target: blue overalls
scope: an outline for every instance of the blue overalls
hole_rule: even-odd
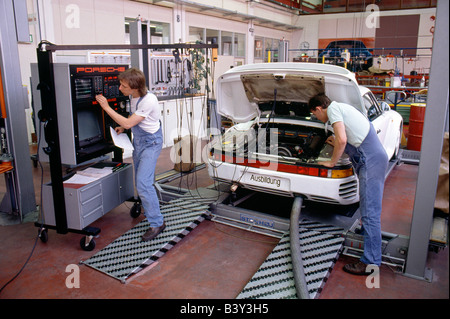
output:
[[[136,188],[141,201],[145,216],[150,224],[150,227],[160,227],[163,223],[164,219],[160,211],[159,201],[154,184],[156,163],[161,152],[163,141],[162,128],[161,124],[158,131],[152,134],[143,130],[138,124],[131,128],[133,135],[133,161],[135,173],[135,178]],[[142,98],[142,96],[137,103],[138,105]]]
[[[367,136],[359,147],[355,147],[347,143],[345,151],[349,156],[351,160],[359,179],[360,211],[362,218],[362,233],[364,237],[364,253],[360,260],[366,264],[370,264],[381,265],[381,220],[382,202],[386,170],[388,165],[388,157],[376,133],[372,124],[370,124],[370,129]]]

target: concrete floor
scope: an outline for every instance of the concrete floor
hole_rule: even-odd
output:
[[[36,243],[35,251],[21,274],[1,292],[0,298],[11,299],[39,298],[64,299],[72,298],[87,299],[101,298],[106,299],[231,299],[236,297],[275,246],[276,239],[208,221],[204,221],[185,238],[150,267],[130,278],[126,284],[79,263],[93,255],[142,220],[143,216],[134,219],[128,214],[132,203],[126,202],[96,221],[91,225],[102,229],[99,237],[95,239],[97,248],[89,252],[81,250],[79,246],[81,235],[70,233],[63,235],[49,229],[49,239],[46,244],[36,239],[38,230],[32,222],[0,227],[0,287],[14,277],[24,264]],[[433,279],[431,283],[396,274],[386,266],[381,266],[380,289],[367,289],[365,283],[366,277],[352,276],[342,271],[343,265],[352,259],[341,255],[320,295],[320,299],[449,299],[449,257],[447,248],[437,253],[429,252],[427,266],[433,270]],[[418,169],[415,165],[402,164],[396,167],[386,181],[382,218],[382,231],[409,236]],[[193,189],[213,184],[204,168],[193,175],[174,181],[170,185]],[[80,288],[66,288],[66,279],[71,273],[65,271],[68,265],[78,265],[80,274]],[[164,149],[158,162],[157,174],[173,168],[169,156],[169,149]],[[33,176],[36,192],[36,199],[39,204],[40,169],[33,167]],[[44,165],[44,182],[49,180],[48,165]]]

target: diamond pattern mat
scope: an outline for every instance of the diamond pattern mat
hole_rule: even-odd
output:
[[[128,278],[155,262],[180,241],[199,224],[205,219],[207,210],[209,209],[208,205],[197,200],[180,198],[161,206],[161,213],[163,214],[166,225],[165,230],[154,239],[147,242],[142,242],[141,237],[149,228],[149,222],[145,219],[87,260],[82,263],[121,281],[125,283]]]
[[[344,238],[341,236],[343,229],[336,227],[308,221],[301,221],[299,224],[299,234],[304,270],[309,294],[311,299],[317,299],[342,249]],[[297,298],[291,260],[290,249],[290,243],[289,232],[281,238],[279,242],[238,296],[237,299],[293,299]]]

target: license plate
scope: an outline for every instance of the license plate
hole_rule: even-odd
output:
[[[281,190],[289,190],[289,180],[272,176],[252,173],[246,173],[244,176],[244,182],[250,184],[261,187],[272,188],[270,189]]]

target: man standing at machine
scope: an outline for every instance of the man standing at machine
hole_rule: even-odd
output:
[[[136,188],[144,209],[144,213],[150,225],[149,229],[142,237],[143,241],[148,241],[154,238],[165,229],[165,225],[163,217],[160,211],[160,207],[154,183],[155,167],[162,148],[163,140],[160,118],[160,109],[157,98],[154,94],[148,92],[145,79],[143,72],[135,68],[130,68],[119,75],[120,86],[119,89],[123,94],[131,97],[131,105],[132,115],[127,118],[117,113],[110,107],[106,98],[102,95],[97,95],[96,99],[104,111],[120,126],[115,129],[118,134],[122,133],[126,129],[131,129],[133,134],[133,161],[135,173]]]
[[[325,123],[330,122],[334,131],[334,137],[330,137],[328,142],[335,147],[330,161],[319,162],[318,164],[328,167],[334,167],[344,152],[348,154],[359,179],[360,211],[362,218],[362,232],[364,236],[364,253],[359,262],[345,265],[344,271],[358,275],[367,275],[371,273],[366,270],[368,264],[381,266],[381,219],[382,203],[385,175],[388,164],[388,157],[372,125],[364,115],[351,105],[330,100],[325,94],[318,94],[310,99],[309,104],[310,111],[321,121]]]

